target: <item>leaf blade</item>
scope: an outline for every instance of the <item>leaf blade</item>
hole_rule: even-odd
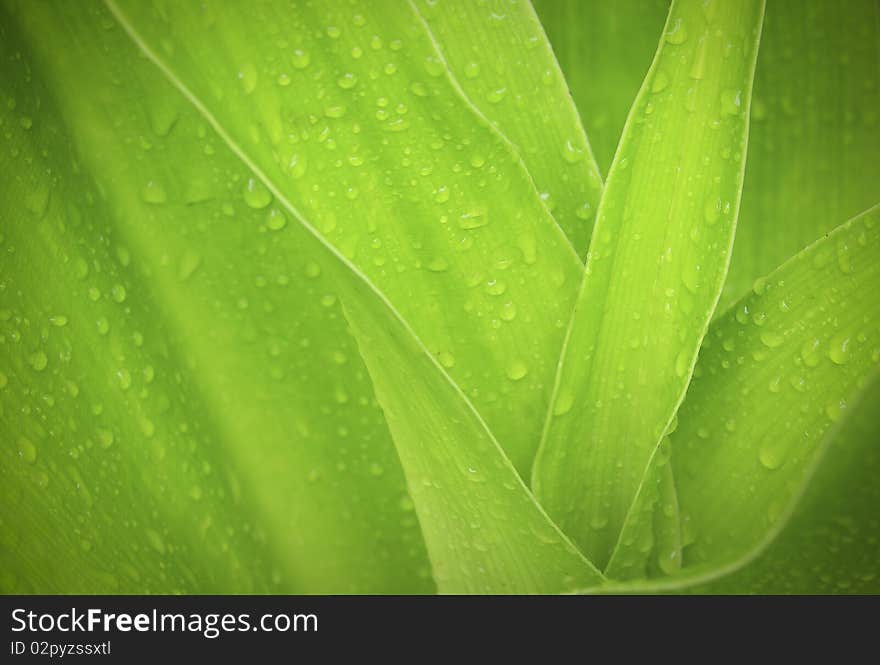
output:
[[[550,514],[596,563],[607,563],[656,447],[683,397],[699,346],[720,293],[732,242],[744,168],[750,94],[764,3],[713,6],[706,15],[696,3],[673,3],[658,53],[635,103],[605,189],[587,259],[586,274],[562,354],[553,400],[533,472],[533,489]],[[740,50],[728,52],[734,38]],[[676,164],[670,173],[665,162]]]
[[[492,2],[484,4],[431,2],[416,0],[415,5],[438,40],[438,46],[463,92],[514,145],[527,166],[544,201],[580,256],[586,253],[594,214],[602,190],[602,181],[588,140],[552,52],[529,2]],[[494,45],[490,52],[484,47],[487,43]]]
[[[529,175],[509,145],[467,108],[444,72],[433,67],[439,57],[417,15],[406,4],[403,11],[370,12],[332,3],[321,14],[331,40],[342,40],[324,52],[317,46],[325,36],[302,30],[294,18],[265,6],[258,12],[211,14],[211,35],[195,29],[205,20],[191,7],[174,8],[175,18],[168,24],[138,3],[110,3],[133,31],[136,23],[138,40],[185,85],[265,173],[267,182],[282,183],[289,202],[295,198],[320,235],[357,267],[395,305],[474,401],[521,474],[529,470],[540,430],[540,416],[549,396],[549,376],[563,333],[558,323],[566,317],[582,265],[534,190]],[[221,102],[205,81],[220,80],[259,61],[260,54],[234,37],[262,25],[287,23],[309,61],[290,85],[275,89],[247,86]],[[333,138],[336,150],[368,149],[358,136],[367,125],[348,126],[345,119],[349,106],[371,122],[369,132],[382,139],[370,144],[364,162],[398,165],[377,177],[362,179],[356,170],[345,169],[334,184],[343,192],[356,181],[370,194],[370,207],[342,196],[327,197],[328,208],[319,208],[313,190],[329,187],[324,174],[336,172],[337,157],[324,154],[319,131],[316,147],[308,146],[308,168],[298,172],[300,146],[273,145],[287,126],[299,133],[308,111]],[[372,17],[389,47],[354,59],[347,54],[368,34],[356,28],[339,35],[351,12]],[[314,86],[307,74],[344,78],[350,72],[359,82],[351,89],[329,84]],[[367,102],[406,98],[404,115],[373,111]],[[157,47],[169,30],[176,46],[168,59]],[[254,101],[260,101],[262,125],[251,126]],[[434,140],[414,143],[409,138],[416,127]],[[410,91],[410,83],[421,82],[429,93],[425,98]],[[427,175],[415,179],[412,164],[423,161]],[[295,119],[283,117],[284,106],[299,109]],[[363,86],[371,95],[348,94]],[[420,219],[437,220],[435,224],[418,224]],[[381,68],[386,78],[371,78]],[[467,162],[457,154],[467,148]],[[181,34],[191,24],[192,34]]]

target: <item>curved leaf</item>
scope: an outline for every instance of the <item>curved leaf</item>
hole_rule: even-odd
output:
[[[749,99],[763,12],[763,2],[704,4],[686,1],[674,3],[653,65],[635,102],[605,188],[587,260],[585,277],[563,350],[551,408],[534,468],[533,485],[536,495],[556,522],[597,564],[606,565],[657,446],[685,392],[698,349],[721,290],[732,241],[744,168]]]
[[[584,255],[588,245],[594,212],[598,204],[602,185],[599,171],[558,65],[528,0],[498,0],[482,3],[417,0],[415,5],[425,18],[438,42],[438,47],[464,92],[480,109],[517,147],[547,205],[579,254]]]
[[[249,161],[261,185],[311,223],[319,234],[349,259],[392,303],[473,401],[521,473],[530,467],[549,394],[553,357],[557,353],[582,267],[565,237],[543,205],[519,156],[461,97],[419,15],[407,3],[373,12],[367,3],[330,3],[288,12],[269,2],[237,7],[185,4],[167,8],[167,14],[141,2],[107,3],[138,45],[200,109],[215,129]],[[272,29],[284,34],[268,50],[261,36]],[[235,82],[235,88],[220,88],[215,82]]]
[[[765,594],[798,593],[849,593],[880,594],[880,577],[877,573],[877,563],[880,558],[880,523],[876,509],[880,502],[880,452],[876,443],[880,440],[880,420],[876,417],[880,402],[880,382],[875,378],[832,440],[794,513],[782,531],[763,553],[739,571],[695,590],[702,593],[761,593]]]
[[[860,392],[880,360],[880,297],[874,287],[880,274],[880,208],[876,207],[845,224],[756,284],[754,293],[716,323],[702,351],[697,373],[679,415],[680,425],[672,436],[673,460],[687,533],[684,560],[687,567],[722,566],[769,539],[781,528],[850,401]]]
[[[346,313],[353,326],[397,446],[423,530],[437,585],[440,593],[557,593],[580,587],[600,584],[603,576],[588,562],[556,527],[537,504],[481,418],[438,364],[405,327],[358,285],[345,300]]]

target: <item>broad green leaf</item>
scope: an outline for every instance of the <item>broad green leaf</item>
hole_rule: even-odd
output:
[[[619,141],[628,112],[646,74],[656,47],[656,39],[661,32],[669,10],[669,0],[615,0],[611,2],[576,0],[533,0],[533,4],[550,40],[586,129],[602,173],[607,173]]]
[[[880,558],[880,521],[876,512],[880,501],[880,420],[876,417],[880,402],[880,383],[876,377],[835,436],[829,441],[827,450],[796,509],[782,531],[763,553],[739,571],[695,590],[704,593],[880,593],[880,577],[877,573],[877,563]]]
[[[441,593],[557,593],[585,586],[601,584],[602,574],[586,560],[543,512],[476,411],[416,337],[361,284],[355,283],[344,299],[345,310],[357,338],[394,438],[423,530],[438,589]]]
[[[395,451],[356,347],[348,333],[323,259],[309,248],[314,239],[275,205],[255,209],[240,194],[253,175],[114,23],[111,15],[93,6],[29,3],[3,18],[3,171],[3,238],[0,373],[3,499],[2,553],[2,589],[32,592],[428,592],[433,588],[421,535]]]
[[[775,0],[769,4],[756,75],[749,145],[749,165],[746,173],[740,218],[728,279],[721,303],[722,311],[744,294],[757,276],[764,275],[837,224],[874,204],[880,195],[880,161],[876,157],[880,152],[880,75],[878,6],[874,0],[855,0],[842,4],[833,0]]]
[[[880,363],[880,296],[876,288],[880,274],[880,208],[876,207],[845,224],[755,284],[755,292],[714,324],[703,348],[693,382],[679,414],[679,426],[672,436],[672,457],[685,530],[684,568],[693,577],[735,565],[766,543],[781,529],[853,400],[857,398]]]
[[[484,3],[426,0],[416,0],[415,5],[424,16],[438,42],[438,47],[467,97],[517,146],[543,198],[579,254],[584,255],[588,246],[593,215],[598,203],[602,184],[596,163],[562,75],[535,13],[528,0],[494,0]]]
[[[529,471],[549,396],[554,366],[582,268],[569,243],[544,206],[519,156],[461,95],[420,15],[407,3],[383,5],[380,11],[368,3],[322,3],[319,8],[304,3],[294,13],[269,2],[219,8],[210,3],[153,6],[142,2],[107,3],[142,51],[178,86],[257,175],[253,191],[244,193],[255,205],[269,196],[282,200],[353,263],[389,299],[471,399],[521,473]]]
[[[686,1],[673,4],[655,60],[633,106],[605,188],[587,258],[585,277],[567,336],[551,406],[533,473],[533,490],[550,515],[597,565],[606,565],[654,453],[685,392],[698,349],[721,290],[735,227],[745,159],[751,85],[763,12],[763,2],[705,3]]]

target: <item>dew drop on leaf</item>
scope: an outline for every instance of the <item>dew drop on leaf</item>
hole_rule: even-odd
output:
[[[153,180],[149,180],[144,186],[141,191],[141,197],[143,201],[149,204],[161,204],[167,201],[167,194],[162,184]]]
[[[278,231],[284,228],[287,223],[287,219],[284,213],[280,209],[273,207],[268,212],[266,221],[266,225],[269,230]]]
[[[244,190],[244,200],[249,207],[256,209],[260,209],[264,208],[270,204],[272,200],[272,195],[266,187],[258,180],[254,178],[249,178]]]
[[[779,333],[768,331],[763,331],[760,335],[760,339],[763,344],[769,348],[775,348],[781,345],[784,341],[784,336]]]
[[[572,164],[580,162],[584,157],[584,152],[581,148],[577,147],[571,139],[569,139],[563,144],[562,153],[563,159],[568,163]]]
[[[307,68],[310,63],[310,56],[307,51],[300,49],[296,49],[292,52],[291,59],[291,64],[297,69],[301,70]]]
[[[48,366],[48,359],[45,353],[41,350],[30,354],[28,357],[28,362],[35,371],[41,372]]]
[[[721,111],[723,115],[738,116],[742,109],[742,96],[740,90],[727,89],[721,92],[720,96],[721,106]]]
[[[514,381],[518,381],[525,377],[528,372],[527,366],[522,361],[516,360],[507,367],[507,374],[508,378]]]
[[[685,42],[688,37],[687,31],[683,21],[681,18],[677,18],[669,30],[665,34],[665,39],[668,44],[679,45]]]
[[[18,448],[18,456],[27,463],[32,464],[36,461],[37,455],[37,449],[34,443],[29,439],[25,437],[20,437],[17,442]]]
[[[850,335],[839,334],[832,338],[829,344],[828,356],[836,365],[843,365],[847,363],[850,357]]]
[[[443,351],[438,354],[438,359],[440,363],[444,368],[449,369],[455,366],[455,359],[453,355],[449,352]]]

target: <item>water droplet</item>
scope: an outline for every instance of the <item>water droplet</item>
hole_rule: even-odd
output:
[[[244,191],[244,200],[249,207],[256,209],[260,209],[264,208],[270,204],[272,200],[272,194],[260,181],[254,178],[249,178]]]
[[[758,277],[753,283],[753,292],[757,295],[762,295],[766,289],[767,281],[765,277]]]
[[[274,207],[269,210],[267,216],[266,223],[268,230],[277,231],[283,229],[287,223],[287,219],[284,213],[279,209]]]
[[[459,218],[459,226],[463,229],[470,230],[482,227],[488,224],[487,208],[481,206],[479,207],[475,207],[462,213]]]
[[[580,162],[584,157],[584,150],[578,147],[569,139],[563,144],[562,153],[563,159],[568,163],[572,164]]]
[[[45,353],[41,350],[30,354],[28,357],[28,362],[35,371],[41,372],[47,367],[48,359]]]
[[[100,447],[105,449],[110,447],[114,442],[115,438],[113,432],[109,430],[105,429],[97,429],[97,436]]]
[[[505,87],[500,87],[494,89],[487,93],[486,98],[489,103],[496,104],[500,103],[504,98],[506,94],[507,90]]]
[[[120,284],[115,284],[111,290],[111,295],[114,301],[118,303],[123,303],[126,299],[126,290],[124,286]]]
[[[784,340],[784,336],[783,334],[770,331],[763,331],[760,335],[760,339],[763,344],[769,348],[775,348],[783,344]]]
[[[448,187],[442,184],[435,192],[434,197],[435,202],[440,203],[444,203],[448,201],[450,197],[450,193]]]
[[[665,73],[659,71],[655,76],[651,88],[651,93],[657,93],[665,89],[669,84],[669,80]]]
[[[109,332],[110,326],[109,322],[106,317],[101,316],[96,321],[96,329],[100,335],[105,335]]]
[[[525,377],[528,372],[527,366],[522,361],[516,360],[507,367],[507,374],[508,378],[514,381],[518,381]]]
[[[669,44],[678,45],[684,43],[687,39],[688,36],[686,28],[683,22],[682,18],[677,18],[669,30],[665,34],[665,39]]]
[[[592,205],[588,202],[584,202],[583,204],[578,207],[575,211],[576,217],[584,221],[588,220],[592,217],[593,213]]]
[[[292,52],[291,61],[292,65],[297,69],[305,69],[310,63],[310,56],[308,52],[301,49],[296,49]]]
[[[595,514],[590,520],[589,524],[590,528],[597,531],[606,528],[609,522],[607,515],[599,514]]]
[[[466,78],[473,79],[478,77],[480,72],[480,67],[478,63],[474,62],[469,62],[465,67],[464,71]]]
[[[18,440],[18,456],[26,463],[32,464],[36,461],[37,455],[37,451],[36,447],[31,440],[25,437],[20,437]]]
[[[847,407],[847,404],[845,400],[839,400],[828,405],[825,409],[825,413],[832,422],[839,422]]]
[[[784,453],[775,446],[767,446],[760,448],[758,456],[761,465],[770,470],[778,469],[782,464],[784,460]]]
[[[574,396],[572,392],[565,391],[558,394],[554,404],[553,412],[554,416],[560,416],[564,415],[570,411],[574,402]]]
[[[515,304],[511,302],[506,302],[500,309],[499,316],[502,320],[507,321],[511,321],[515,319],[517,313],[517,309]]]
[[[835,364],[840,365],[846,364],[850,357],[850,336],[845,334],[839,334],[832,338],[829,343],[829,349],[828,353],[829,357]]]
[[[437,58],[433,56],[430,56],[425,59],[425,69],[429,76],[438,77],[442,75],[444,71],[443,63]]]
[[[343,89],[350,89],[354,87],[357,83],[357,77],[354,73],[347,72],[340,77],[337,81],[338,86]]]
[[[252,63],[244,63],[239,70],[237,76],[245,94],[251,94],[256,87],[258,79],[258,72]]]
[[[801,348],[801,355],[804,365],[808,367],[814,367],[818,365],[820,361],[820,353],[821,341],[817,338],[812,338],[804,343]]]
[[[68,322],[68,319],[65,315],[57,314],[50,317],[49,320],[52,324],[58,327],[62,327],[66,326]]]
[[[343,117],[345,114],[346,110],[345,106],[341,105],[332,105],[334,106],[329,106],[324,109],[324,116],[330,118],[335,119]]]
[[[741,91],[737,89],[727,89],[722,91],[720,97],[722,114],[727,115],[736,116],[740,114],[742,107]]]
[[[455,359],[453,355],[449,352],[443,351],[438,354],[438,359],[440,363],[444,368],[449,369],[455,366]]]
[[[150,179],[144,186],[141,191],[141,197],[144,202],[151,204],[161,204],[167,201],[167,195],[164,188],[161,183]]]
[[[505,281],[492,279],[486,283],[486,293],[494,296],[501,295],[505,292],[507,287]]]
[[[127,390],[131,387],[132,379],[130,372],[126,368],[122,368],[117,371],[117,379],[122,390]]]
[[[681,275],[683,284],[690,293],[695,294],[698,292],[700,284],[700,277],[701,265],[694,263],[686,263],[683,268]]]

